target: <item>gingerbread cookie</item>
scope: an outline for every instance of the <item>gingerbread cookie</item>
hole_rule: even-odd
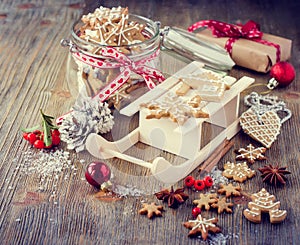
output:
[[[216,208],[218,209],[218,213],[220,214],[224,212],[231,213],[232,213],[232,211],[231,207],[233,207],[233,203],[228,202],[226,201],[226,197],[224,197],[220,199],[219,198],[217,202],[212,204],[211,207]]]
[[[248,167],[246,162],[240,163],[234,164],[236,163],[227,162],[224,166],[223,176],[227,178],[232,179],[232,177],[235,181],[242,182],[243,182],[249,178],[251,178],[255,175],[255,171],[253,170],[252,170]]]
[[[205,210],[209,210],[211,205],[212,204],[217,202],[218,201],[217,194],[213,193],[205,194],[200,193],[200,198],[193,201],[193,204],[200,208],[201,210],[204,206]]]
[[[279,210],[280,205],[280,201],[274,202],[276,200],[275,196],[270,194],[263,188],[262,188],[260,192],[256,193],[255,193],[251,196],[252,202],[248,202],[248,208],[250,209],[245,209],[243,212],[245,218],[252,222],[257,223],[261,223],[262,216],[260,215],[263,213],[269,213],[270,223],[280,223],[286,218],[287,214],[286,210]]]
[[[276,112],[272,111],[268,111],[258,117],[257,113],[251,108],[243,113],[240,118],[240,124],[244,132],[248,134],[248,135],[262,144],[267,148],[270,148],[272,144],[276,139],[280,132],[281,125],[281,121],[279,117]]]
[[[139,214],[146,215],[147,213],[147,217],[150,219],[154,217],[155,216],[162,216],[163,206],[159,205],[156,205],[153,201],[151,204],[145,203],[142,204],[143,208],[139,210]]]
[[[212,218],[208,219],[204,218],[199,214],[195,220],[190,220],[186,222],[183,224],[186,228],[190,229],[190,231],[188,235],[190,237],[201,235],[203,240],[206,240],[208,236],[209,233],[216,233],[221,232],[221,229],[215,225],[218,221],[218,218]]]
[[[220,79],[222,78],[213,75],[214,79],[207,79],[208,78],[209,77],[203,74],[210,74],[210,72],[203,72],[202,77],[196,77],[197,76],[192,77],[192,76],[188,77],[180,78],[181,81],[189,87],[195,90],[196,90],[196,92],[203,100],[208,101],[212,101],[217,102],[221,100],[223,98],[225,90],[227,89],[226,84]],[[205,80],[203,77],[207,77],[206,78]]]
[[[80,29],[79,37],[87,41],[95,44],[115,46],[120,46],[129,45],[145,41],[146,39],[142,32],[144,31],[145,27],[143,24],[137,22],[129,21],[129,17],[128,8],[123,8],[121,7],[109,9],[101,6],[101,7],[96,9],[93,13],[89,13],[88,15],[83,15],[81,19],[84,24]],[[95,51],[98,53],[99,50]]]
[[[228,185],[220,184],[220,188],[218,189],[218,193],[223,194],[225,193],[226,197],[230,197],[231,195],[235,196],[239,196],[241,195],[240,190],[241,192],[241,187],[239,186],[233,186],[230,182]]]
[[[246,160],[250,163],[252,164],[256,161],[254,160],[265,160],[266,158],[263,154],[265,153],[266,149],[265,147],[260,147],[256,148],[251,144],[250,144],[245,148],[241,148],[235,152],[239,155],[236,156],[236,160]]]
[[[164,117],[168,117],[174,122],[178,123],[179,125],[183,125],[185,121],[187,121],[189,117],[200,118],[206,118],[210,116],[205,112],[201,109],[207,104],[199,102],[196,108],[188,104],[191,101],[186,101],[177,96],[177,95],[170,92],[164,97],[146,104],[140,105],[149,109],[151,113],[146,116],[146,119],[159,119]]]

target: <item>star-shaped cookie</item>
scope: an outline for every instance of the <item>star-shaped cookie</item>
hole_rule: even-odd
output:
[[[201,193],[200,195],[200,199],[197,199],[193,201],[193,204],[200,208],[201,210],[203,207],[207,210],[211,209],[210,208],[210,205],[217,202],[218,200],[217,195],[216,193],[212,193],[206,194]]]
[[[225,212],[230,213],[232,213],[232,211],[231,207],[233,207],[233,203],[227,202],[226,201],[226,197],[224,197],[220,199],[219,198],[217,202],[212,204],[211,206],[214,208],[218,208],[218,213],[220,214],[225,211]]]
[[[147,213],[147,217],[150,219],[154,217],[155,216],[162,216],[163,206],[159,205],[156,205],[153,201],[151,204],[145,203],[142,204],[143,208],[139,210],[139,214],[146,215]]]
[[[241,195],[240,190],[241,192],[241,187],[239,186],[233,186],[230,182],[228,185],[220,184],[220,188],[218,189],[218,193],[223,194],[225,193],[226,197],[230,197],[231,195],[235,196],[239,196]]]

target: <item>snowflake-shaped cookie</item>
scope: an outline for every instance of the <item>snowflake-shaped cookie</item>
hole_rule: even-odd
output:
[[[195,220],[190,220],[186,222],[183,224],[186,228],[190,229],[188,236],[197,236],[201,234],[203,240],[206,240],[209,232],[214,233],[221,232],[221,229],[215,225],[218,221],[218,218],[212,218],[208,219],[204,218],[199,214]]]
[[[203,206],[206,210],[208,210],[210,209],[210,205],[217,202],[218,200],[217,195],[216,193],[202,194],[201,192],[200,197],[200,198],[193,201],[193,204],[202,209]]]
[[[154,118],[159,119],[165,117],[169,117],[172,121],[176,122],[181,125],[190,117],[199,118],[207,118],[209,115],[201,110],[206,104],[206,102],[198,102],[196,107],[194,102],[197,102],[197,98],[192,98],[191,100],[185,101],[175,94],[170,92],[162,99],[150,102],[150,103],[142,105],[150,110],[150,114],[146,115],[146,119],[152,119]]]
[[[251,178],[255,175],[255,171],[250,169],[247,164],[246,162],[240,163],[234,164],[236,163],[227,162],[224,166],[224,170],[222,174],[227,178],[232,179],[232,177],[235,181],[242,182],[243,182],[249,178]]]
[[[151,204],[145,203],[142,204],[143,208],[139,210],[139,214],[146,215],[147,213],[147,217],[150,219],[154,217],[155,216],[162,216],[163,206],[159,205],[156,205],[153,201]]]
[[[239,186],[233,186],[230,182],[228,185],[220,184],[220,189],[218,189],[218,193],[223,194],[225,193],[226,197],[230,197],[231,195],[235,196],[239,196],[241,195],[240,190],[241,192],[241,187]]]
[[[252,164],[256,161],[254,160],[265,160],[266,158],[263,154],[265,153],[266,149],[265,147],[260,147],[256,148],[251,144],[250,144],[245,148],[241,148],[235,152],[239,155],[236,156],[236,160],[246,160],[250,163]]]
[[[218,208],[218,213],[220,214],[225,211],[225,212],[230,213],[232,213],[232,211],[231,207],[233,207],[233,203],[227,202],[226,201],[226,197],[222,197],[224,198],[219,199],[217,202],[212,204],[211,206],[214,208]]]

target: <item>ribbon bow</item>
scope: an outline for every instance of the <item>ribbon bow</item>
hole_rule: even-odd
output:
[[[259,25],[255,22],[250,20],[244,25],[239,26],[213,20],[203,20],[205,21],[200,21],[196,23],[188,28],[188,31],[192,32],[201,27],[207,27],[211,29],[214,36],[219,37],[223,37],[240,38],[253,39],[257,38],[261,39],[263,34],[259,29]]]
[[[122,53],[111,47],[101,50],[101,55],[107,58],[110,58],[110,60],[100,60],[92,57],[80,52],[72,53],[75,57],[85,63],[94,67],[103,68],[121,68],[121,73],[117,77],[103,88],[95,97],[99,97],[101,101],[105,101],[108,97],[121,87],[130,77],[130,73],[133,72],[142,76],[144,79],[149,89],[152,89],[156,86],[152,79],[155,79],[160,82],[164,81],[165,79],[161,72],[154,68],[144,65],[148,62],[152,61],[159,53],[159,49],[151,55],[143,59],[137,61],[133,61]],[[117,62],[111,62],[111,60],[115,61]]]
[[[225,48],[230,55],[232,54],[232,49],[234,42],[240,38],[244,38],[270,46],[276,47],[276,62],[280,62],[280,47],[279,45],[262,39],[263,34],[260,30],[260,25],[255,22],[251,20],[244,25],[234,25],[219,21],[211,20],[205,20],[197,22],[188,28],[188,32],[192,32],[199,28],[203,27],[207,27],[211,29],[214,36],[219,37],[230,37],[225,44]]]

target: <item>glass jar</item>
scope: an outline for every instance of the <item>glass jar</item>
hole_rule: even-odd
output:
[[[159,53],[161,40],[160,36],[159,23],[144,17],[130,14],[129,16],[128,23],[132,22],[144,25],[142,33],[146,40],[126,45],[112,46],[114,45],[101,44],[85,40],[79,37],[81,27],[85,24],[81,20],[74,23],[71,32],[71,40],[62,40],[62,46],[70,46],[70,54],[68,58],[67,71],[67,79],[68,87],[74,101],[79,102],[81,97],[90,97],[99,96],[99,93],[105,93],[104,89],[109,86],[119,78],[128,66],[131,70],[129,79],[117,89],[118,95],[114,92],[101,101],[105,100],[118,109],[120,109],[134,100],[142,94],[148,91],[147,87],[142,76],[134,72],[132,68],[142,61],[143,66],[159,69]],[[115,58],[104,56],[102,51],[112,47],[118,52],[126,56],[130,62],[125,63]],[[138,92],[134,92],[138,88]],[[94,62],[88,62],[92,60]]]

